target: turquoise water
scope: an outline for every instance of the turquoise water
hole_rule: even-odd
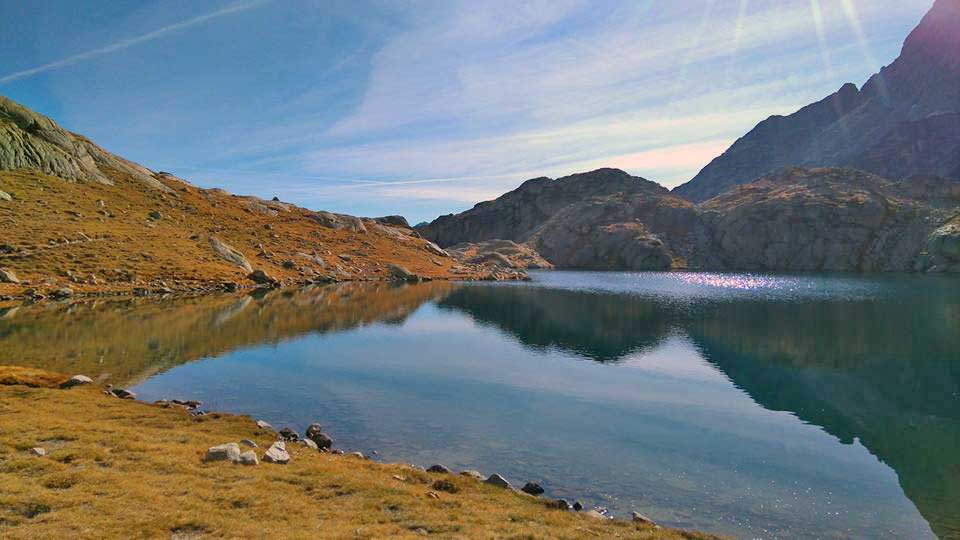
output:
[[[580,500],[621,515],[635,509],[666,525],[694,528],[746,538],[960,538],[960,280],[917,276],[765,276],[681,273],[553,273],[536,273],[531,284],[425,285],[400,289],[328,288],[175,304],[104,304],[55,316],[28,312],[0,319],[0,337],[29,349],[32,340],[66,350],[77,366],[120,381],[126,376],[141,399],[199,399],[207,409],[245,413],[302,431],[310,422],[321,421],[340,449],[377,452],[376,459],[500,473],[517,485],[538,480],[551,496]],[[96,353],[100,363],[84,363]]]

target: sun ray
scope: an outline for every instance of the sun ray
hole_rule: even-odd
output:
[[[877,72],[881,66],[873,52],[862,26],[859,15],[853,0],[841,0],[841,4],[849,25],[858,41],[863,54],[870,67],[870,71]],[[879,84],[879,89],[884,100],[888,97],[886,86],[882,78],[878,76]]]
[[[821,6],[819,0],[810,0],[812,13],[816,32],[819,44],[822,61],[827,72],[831,80],[835,79],[835,73],[827,46],[825,26]]]

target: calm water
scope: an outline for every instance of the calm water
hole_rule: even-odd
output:
[[[700,529],[746,538],[960,538],[960,279],[913,276],[768,276],[668,273],[556,273],[539,273],[531,284],[432,284],[404,287],[352,285],[170,302],[140,300],[26,307],[0,314],[0,350],[21,363],[90,374],[134,389],[142,399],[178,398],[203,400],[206,409],[245,413],[300,430],[319,420],[343,450],[378,451],[377,459],[499,472],[516,484],[538,480],[552,496],[576,499],[623,514],[635,509],[667,525]]]

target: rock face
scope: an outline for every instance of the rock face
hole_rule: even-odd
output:
[[[960,180],[918,175],[894,182],[860,170],[840,168],[789,168],[736,187],[700,204],[691,203],[652,183],[639,179],[610,184],[611,189],[628,188],[605,195],[571,199],[562,209],[550,189],[576,194],[569,181],[590,183],[593,187],[611,177],[633,178],[622,172],[615,175],[608,170],[576,175],[553,185],[535,180],[536,191],[551,201],[554,211],[538,225],[525,218],[513,220],[531,229],[509,235],[559,268],[607,270],[666,270],[670,269],[780,271],[956,271],[956,227],[947,224],[957,212],[960,201]],[[529,198],[512,193],[482,207],[420,227],[424,235],[458,232],[456,238],[480,243],[459,245],[449,250],[460,255],[480,253],[480,246],[519,245],[512,241],[481,240],[488,232],[486,221],[545,214],[541,209],[528,208]],[[487,264],[510,265],[510,259],[487,247]]]
[[[446,252],[458,260],[472,264],[497,266],[518,269],[550,269],[554,266],[533,249],[525,244],[518,244],[510,240],[490,240],[478,243],[464,243],[451,246]]]
[[[704,201],[735,185],[746,183],[787,166],[853,166],[896,180],[919,174],[956,177],[960,168],[960,117],[960,3],[955,0],[937,0],[932,8],[906,40],[899,58],[872,77],[859,90],[849,82],[834,94],[789,116],[773,116],[758,125],[707,166],[691,181],[677,188],[675,192],[695,202]]]
[[[0,170],[30,169],[41,171],[49,175],[77,182],[97,182],[105,184],[114,184],[105,170],[109,168],[120,171],[159,191],[172,192],[172,190],[156,179],[154,173],[146,168],[109,153],[85,138],[67,131],[48,118],[32,111],[5,97],[0,96]]]

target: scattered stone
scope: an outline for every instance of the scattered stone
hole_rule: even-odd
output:
[[[450,474],[453,472],[448,468],[441,464],[435,464],[426,469],[427,472],[432,473],[446,474]]]
[[[121,399],[131,399],[131,400],[136,398],[136,394],[132,392],[125,389],[119,388],[114,388],[109,390],[109,393],[114,396]]]
[[[575,501],[573,505],[573,510],[578,512],[583,510],[584,507],[580,501]]]
[[[68,298],[74,295],[74,291],[68,287],[64,287],[55,290],[50,293],[50,297],[54,299],[61,299]]]
[[[524,492],[534,496],[538,496],[544,493],[544,489],[538,484],[533,482],[527,482],[520,490]]]
[[[431,491],[426,495],[430,498],[434,499],[438,499],[440,498],[438,494],[432,491]]]
[[[402,476],[398,475],[393,475],[393,479],[397,480],[398,481],[405,482],[406,480],[406,478]]]
[[[286,449],[285,443],[282,441],[277,441],[271,445],[271,446],[266,452],[263,457],[264,461],[279,464],[287,464],[290,460],[290,456]]]
[[[30,450],[31,454],[38,457],[42,457],[46,456],[47,452],[44,448],[36,447]]]
[[[654,521],[640,513],[635,511],[634,510],[631,514],[633,522],[653,526],[658,526]]]
[[[243,465],[252,466],[259,465],[259,460],[255,452],[251,451],[247,451],[240,454],[239,459],[239,463]]]
[[[479,471],[473,470],[465,470],[460,473],[460,475],[466,477],[481,481],[482,481],[486,478]]]
[[[229,443],[213,447],[208,449],[204,458],[205,462],[225,461],[238,462],[240,459],[241,454],[239,446],[237,443]]]
[[[7,201],[12,201],[12,196],[4,191],[0,191],[0,200]]]
[[[269,275],[262,269],[258,269],[246,276],[251,280],[258,284],[263,285],[275,286],[279,284],[277,280]]]
[[[283,440],[288,441],[295,442],[299,440],[299,435],[295,431],[288,427],[280,429],[278,433]]]
[[[356,451],[348,454],[350,456],[355,457],[361,459],[366,459],[366,458],[363,453],[359,452],[360,451]]]
[[[194,400],[184,400],[175,399],[171,400],[172,405],[173,404],[185,407],[189,409],[195,409],[199,408],[202,404],[202,402]]]
[[[282,262],[282,267],[285,269],[293,269],[296,267],[296,263],[292,260],[288,259]]]
[[[241,444],[250,448],[258,448],[258,447],[257,443],[249,439],[244,439],[240,441],[240,445]]]
[[[494,473],[488,477],[485,481],[485,483],[493,485],[499,487],[508,489],[512,489],[512,485],[505,479],[501,475]]]
[[[412,282],[421,280],[418,276],[402,266],[394,264],[389,264],[388,268],[391,280],[404,281],[408,281]]]
[[[0,268],[0,282],[5,283],[19,284],[20,281],[13,269],[5,268]]]
[[[570,506],[569,502],[564,499],[558,499],[553,501],[552,505],[556,508],[560,510],[564,510],[565,511],[570,510],[571,506]]]
[[[313,440],[309,439],[301,439],[300,443],[309,448],[319,451],[319,448],[317,444]]]
[[[209,244],[215,253],[224,260],[241,268],[247,272],[252,272],[253,268],[243,254],[238,250],[227,244],[214,236],[209,236]]]
[[[257,420],[256,424],[259,429],[267,430],[275,432],[276,431],[271,424],[267,423],[268,422],[261,420]]]
[[[69,388],[77,386],[92,384],[94,382],[91,378],[84,375],[75,375],[68,380],[61,384],[61,388]]]
[[[602,513],[595,509],[592,509],[583,513],[584,516],[593,519],[611,519]]]
[[[332,454],[337,455],[344,455],[344,451],[339,449],[335,449],[331,451]]]
[[[322,426],[318,423],[314,423],[309,426],[305,432],[306,438],[311,440],[321,449],[329,449],[332,445],[332,439],[327,435],[322,432]]]

